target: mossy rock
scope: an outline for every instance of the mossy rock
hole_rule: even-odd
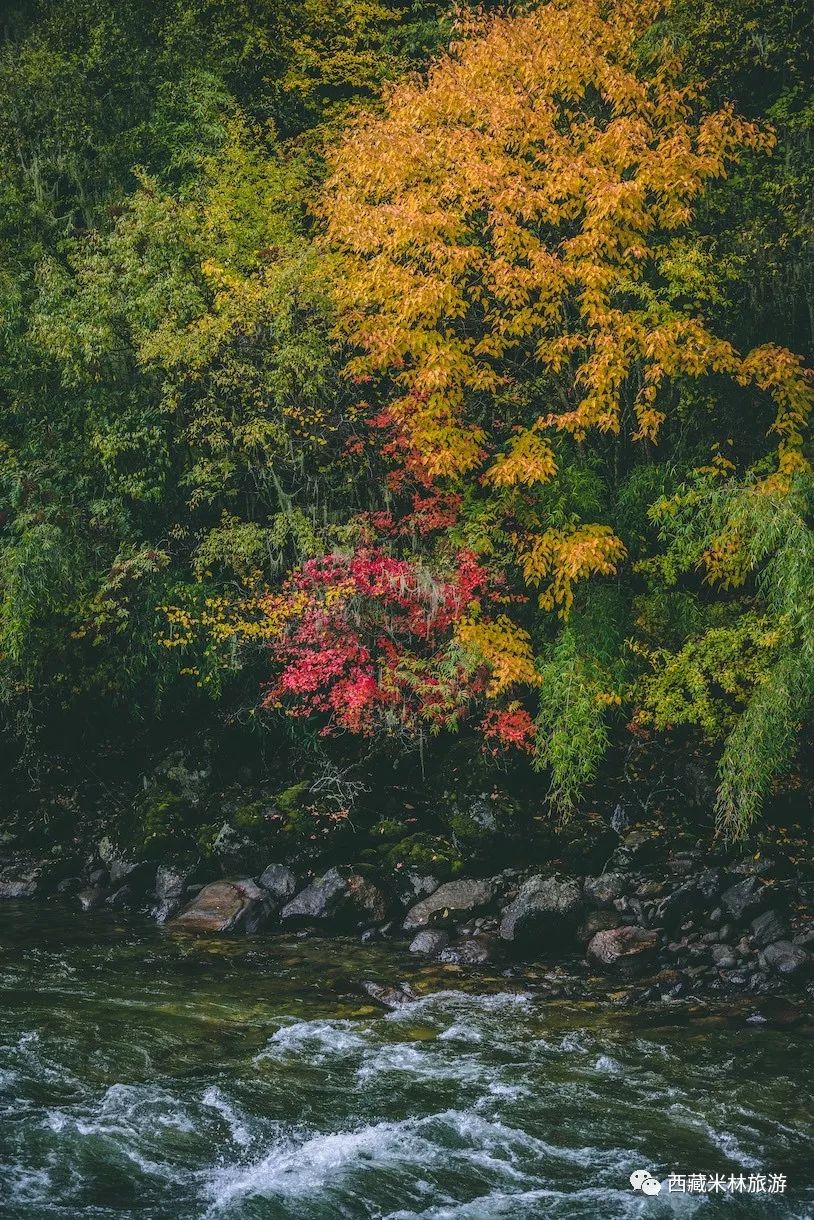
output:
[[[390,868],[400,868],[432,873],[442,879],[457,876],[463,869],[464,863],[460,852],[449,839],[424,832],[417,832],[402,839],[382,853]]]

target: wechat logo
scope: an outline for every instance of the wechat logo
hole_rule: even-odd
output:
[[[639,1190],[646,1195],[657,1195],[661,1189],[661,1182],[651,1174],[650,1171],[639,1169],[630,1174],[630,1183],[634,1190]]]

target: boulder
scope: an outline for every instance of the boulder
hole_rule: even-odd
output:
[[[758,948],[765,948],[774,943],[787,939],[789,930],[784,918],[775,910],[769,909],[754,918],[751,922],[752,938]]]
[[[387,985],[368,980],[361,982],[361,990],[377,1003],[389,1009],[398,1009],[416,1001],[419,997],[406,982],[399,985]]]
[[[103,902],[105,895],[105,890],[100,886],[92,886],[79,891],[77,897],[81,910],[85,912],[89,912],[98,908]]]
[[[405,931],[423,927],[431,923],[445,919],[451,914],[471,915],[488,906],[495,894],[495,884],[489,879],[472,880],[462,879],[444,883],[431,894],[417,903],[408,911],[403,924]]]
[[[124,884],[108,895],[104,904],[112,909],[127,909],[133,905],[135,896],[132,889],[128,884]]]
[[[134,889],[144,888],[152,884],[155,873],[155,866],[146,861],[136,859],[134,856],[115,846],[109,837],[104,837],[97,846],[97,854],[108,874],[111,887],[118,888],[126,881]]]
[[[619,917],[616,911],[610,910],[597,910],[589,912],[581,921],[578,926],[576,936],[578,941],[583,944],[587,944],[597,932],[610,929],[619,926]]]
[[[657,919],[669,929],[679,924],[686,916],[709,911],[716,902],[721,892],[721,880],[720,871],[715,869],[705,869],[696,876],[680,885],[660,903],[657,909]]]
[[[727,914],[734,920],[738,922],[746,922],[761,912],[769,904],[765,889],[755,876],[749,876],[729,887],[721,896],[721,905]]]
[[[250,879],[216,881],[204,886],[182,912],[171,921],[171,926],[178,930],[211,935],[238,933],[254,933],[265,921],[269,912],[264,892]]]
[[[562,942],[574,933],[578,915],[582,907],[582,886],[577,879],[555,875],[548,876],[536,875],[528,879],[521,887],[514,901],[503,910],[499,931],[500,937],[504,940],[517,943],[527,942],[542,935]]]
[[[624,896],[627,891],[629,884],[627,876],[619,872],[607,872],[595,877],[586,877],[584,881],[584,895],[586,902],[600,908],[611,908],[615,900]]]
[[[333,868],[304,889],[282,908],[281,918],[286,925],[299,927],[333,921],[345,927],[357,926],[361,923],[381,922],[386,918],[387,904],[382,892],[371,882],[357,873],[344,874],[337,868]]]
[[[767,966],[775,973],[785,977],[798,976],[802,977],[810,973],[814,964],[814,959],[806,949],[789,941],[779,941],[766,947],[762,954]]]
[[[642,929],[634,926],[623,926],[598,932],[589,943],[587,951],[587,959],[590,964],[605,970],[627,973],[646,968],[654,962],[658,944],[658,935],[655,931]]]
[[[434,957],[447,947],[450,938],[448,933],[444,930],[439,928],[426,928],[418,933],[409,946],[409,952]]]
[[[266,891],[272,904],[278,907],[283,906],[293,898],[297,889],[297,882],[296,877],[292,870],[281,864],[269,864],[258,879],[258,884]]]
[[[212,850],[225,877],[236,873],[251,874],[257,866],[258,845],[250,832],[224,821],[212,844]]]
[[[720,970],[730,970],[736,967],[737,961],[730,946],[723,944],[717,944],[712,946],[711,951],[711,956],[713,961]]]
[[[498,947],[494,938],[485,936],[478,936],[461,941],[442,950],[438,959],[442,963],[472,966],[493,963],[498,957]]]
[[[156,921],[161,925],[177,913],[181,906],[187,884],[192,870],[173,865],[162,865],[157,868],[155,884],[155,903],[151,912]]]
[[[655,827],[644,826],[628,831],[620,840],[612,855],[610,864],[613,871],[622,870],[634,864],[638,867],[656,861],[664,851],[664,839],[662,830]]]
[[[39,881],[39,874],[35,871],[21,876],[0,878],[0,899],[12,900],[33,898],[37,892]]]

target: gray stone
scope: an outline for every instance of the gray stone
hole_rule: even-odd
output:
[[[579,942],[586,945],[597,932],[610,929],[619,926],[619,918],[616,912],[611,910],[597,910],[590,912],[583,918],[578,926],[576,935]]]
[[[439,959],[442,963],[472,966],[492,963],[497,960],[498,954],[497,946],[493,937],[479,936],[467,939],[446,948],[439,954]]]
[[[731,886],[721,895],[721,905],[727,914],[734,920],[738,922],[745,922],[751,919],[765,908],[768,900],[764,888],[755,876],[749,876]]]
[[[345,875],[337,868],[333,868],[304,889],[282,908],[281,919],[291,926],[299,927],[333,921],[345,927],[357,926],[361,922],[382,922],[386,917],[386,902],[382,893],[373,883],[355,872]]]
[[[294,897],[297,887],[297,879],[292,870],[281,864],[269,864],[258,879],[258,884],[266,891],[274,905],[281,906],[287,903]]]
[[[125,909],[129,907],[133,904],[134,895],[132,888],[126,884],[113,891],[105,900],[105,905],[113,909]]]
[[[384,985],[374,981],[366,980],[361,983],[361,990],[376,1002],[389,1009],[396,1009],[401,1008],[416,1001],[419,997],[406,982],[399,985]]]
[[[0,899],[15,900],[32,898],[36,895],[38,886],[38,874],[33,873],[18,877],[11,877],[0,880]]]
[[[103,902],[105,895],[105,890],[99,886],[94,886],[79,891],[77,898],[82,911],[89,912],[98,908]]]
[[[409,946],[409,952],[434,957],[447,947],[450,938],[448,933],[444,930],[439,928],[426,928],[417,934]]]
[[[155,883],[155,904],[152,909],[152,915],[158,923],[162,924],[176,914],[181,907],[188,879],[191,874],[192,870],[173,865],[162,865],[157,868]]]
[[[687,916],[694,916],[699,913],[708,911],[717,901],[721,891],[720,871],[711,869],[707,869],[682,884],[660,903],[656,910],[657,919],[669,929],[677,925]]]
[[[764,948],[775,942],[785,940],[788,936],[788,928],[786,922],[776,910],[768,910],[754,918],[751,922],[752,936],[755,944],[760,948]]]
[[[546,876],[537,875],[528,879],[521,887],[515,900],[504,909],[500,925],[500,935],[502,939],[515,943],[526,942],[544,935],[554,940],[565,940],[574,933],[578,915],[582,907],[582,887],[577,879],[555,875]]]
[[[593,904],[600,908],[611,908],[615,900],[622,898],[626,894],[629,884],[627,876],[619,872],[608,872],[595,877],[586,877],[584,883],[584,895],[586,902]]]
[[[587,957],[589,963],[602,969],[623,973],[629,973],[648,967],[655,959],[658,943],[658,936],[655,931],[625,926],[598,932],[592,939],[588,946]]]
[[[266,921],[269,911],[264,892],[250,879],[214,881],[203,887],[184,910],[171,921],[171,927],[178,930],[204,934],[217,935],[236,933],[254,933]]]
[[[492,901],[495,891],[493,881],[486,879],[474,880],[463,879],[444,883],[432,893],[414,905],[407,913],[403,926],[406,931],[427,926],[429,923],[448,918],[450,914],[473,914],[485,907]]]
[[[138,863],[134,858],[115,846],[109,837],[105,836],[97,846],[97,853],[109,875],[111,885],[117,887],[133,873],[138,867]]]
[[[775,973],[785,977],[808,975],[811,971],[813,962],[812,955],[804,948],[789,941],[780,941],[766,947],[763,952],[763,956],[768,967]]]

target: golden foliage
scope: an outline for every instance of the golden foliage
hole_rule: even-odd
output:
[[[592,574],[612,575],[617,565],[626,555],[625,547],[608,526],[592,525],[561,529],[550,528],[541,535],[519,540],[519,556],[526,583],[536,586],[548,582],[539,599],[542,608],[549,610],[557,607],[560,617],[566,617],[573,603],[573,584]]]
[[[458,642],[473,656],[487,665],[490,675],[487,693],[491,699],[498,696],[514,685],[519,684],[534,686],[540,681],[535,667],[533,651],[528,633],[514,624],[508,617],[501,615],[497,620],[489,622],[478,622],[468,618],[461,621],[456,632]]]
[[[637,40],[663,8],[656,0],[630,0],[610,6],[597,0],[553,0],[524,15],[476,21],[425,81],[410,81],[393,90],[385,116],[361,116],[335,154],[324,200],[328,240],[342,263],[334,288],[341,332],[359,351],[350,368],[357,375],[389,373],[398,389],[392,411],[433,476],[461,475],[480,466],[491,446],[468,404],[508,383],[507,358],[517,351],[563,381],[562,403],[537,422],[583,439],[589,429],[618,433],[626,394],[636,420],[635,439],[655,439],[665,415],[666,383],[672,377],[725,373],[769,391],[778,403],[776,428],[785,449],[799,447],[802,425],[811,405],[811,389],[796,358],[778,348],[761,348],[744,358],[697,319],[674,307],[659,286],[659,266],[670,257],[669,237],[687,225],[699,193],[746,149],[771,148],[773,133],[738,117],[728,107],[699,116],[693,91],[679,83],[679,64],[663,47],[645,79]],[[554,474],[553,458],[533,431],[522,433],[485,476],[493,485],[529,484]]]

